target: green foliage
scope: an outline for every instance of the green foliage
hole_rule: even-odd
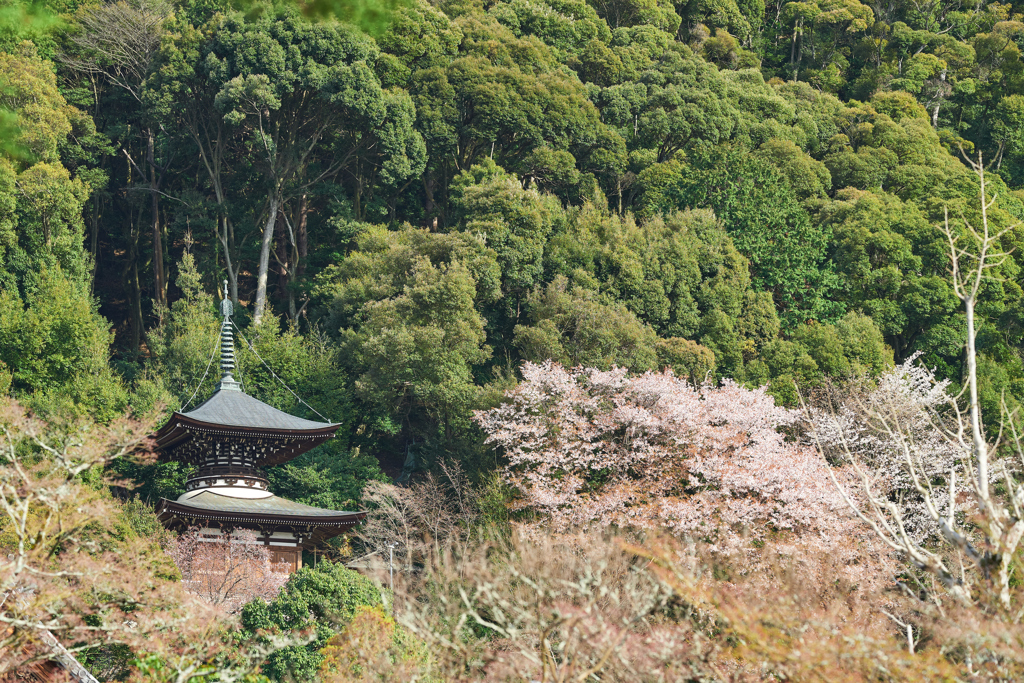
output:
[[[35,158],[31,142],[32,134],[45,126],[45,119],[50,118],[45,105],[29,107],[43,120],[36,121],[18,100],[30,96],[52,97],[56,92],[56,87],[31,88],[39,83],[33,81],[39,76],[36,69],[18,69],[25,64],[18,64],[16,56],[35,56],[35,46],[53,47],[51,34],[64,25],[43,2],[24,3],[18,0],[6,0],[0,4],[0,159],[27,162]]]
[[[714,375],[716,364],[714,352],[707,348],[691,340],[677,338],[657,339],[656,346],[659,365],[672,370],[676,376],[687,378],[693,383],[698,385]]]
[[[12,373],[11,388],[15,395],[29,397],[31,405],[46,412],[69,412],[74,415],[88,415],[105,422],[124,413],[128,402],[127,391],[108,365],[108,346],[112,338],[106,322],[97,312],[95,304],[81,285],[68,278],[59,268],[41,271],[32,278],[24,299],[15,291],[0,291],[0,359]]]
[[[321,277],[319,292],[329,306],[328,329],[338,335],[343,361],[351,372],[362,426],[357,430],[383,436],[406,432],[420,438],[453,439],[455,431],[467,424],[468,412],[476,393],[473,369],[490,358],[490,349],[485,342],[485,321],[476,308],[477,303],[492,303],[498,297],[500,284],[495,253],[477,236],[466,234],[433,234],[407,226],[396,232],[370,227],[357,237],[357,249],[337,266],[326,270]]]
[[[75,177],[61,164],[60,153],[69,135],[86,135],[91,122],[80,112],[69,105],[58,89],[56,76],[50,64],[39,58],[33,45],[27,42],[18,46],[17,54],[0,53],[0,110],[8,112],[7,117],[17,134],[3,138],[15,150],[0,160],[0,284],[9,287],[16,284],[24,290],[26,277],[39,270],[59,266],[66,273],[84,284],[88,276],[88,259],[82,249],[84,229],[83,210],[92,188],[81,178]]]
[[[42,413],[99,420],[197,405],[214,392],[220,283],[228,278],[239,327],[238,376],[250,394],[292,414],[340,423],[337,438],[268,473],[277,494],[320,507],[358,510],[364,483],[409,467],[424,469],[441,456],[460,460],[476,481],[491,482],[495,460],[469,419],[472,410],[496,405],[524,360],[674,372],[694,383],[730,378],[749,386],[766,384],[779,402],[792,407],[805,388],[875,374],[915,353],[956,385],[963,375],[964,322],[948,282],[947,246],[936,226],[945,220],[967,240],[966,221],[978,224],[977,183],[959,154],[980,154],[991,169],[989,218],[1012,253],[984,289],[977,308],[982,402],[988,415],[1024,399],[1024,291],[1021,284],[1024,206],[1024,19],[1014,4],[963,6],[820,0],[767,4],[760,0],[371,0],[292,3],[257,0],[128,3],[152,22],[142,31],[105,4],[106,36],[80,0],[0,1],[0,388]],[[137,494],[145,502],[179,495],[189,471],[179,464],[117,461],[113,472],[140,483]],[[320,649],[311,645],[274,664],[276,675],[314,676]],[[141,509],[126,508],[125,534],[156,531]],[[507,517],[508,492],[489,488],[487,516]],[[269,313],[250,325],[250,310],[259,286],[266,287]],[[170,676],[162,662],[145,660],[140,670]],[[97,49],[128,37],[132,50]]]
[[[343,452],[331,442],[306,453],[285,465],[269,469],[268,475],[272,488],[277,495],[312,506],[335,510],[355,510],[360,508],[360,500],[365,483],[371,480],[384,480],[377,458],[363,453],[358,447]]]
[[[771,292],[783,322],[790,327],[807,318],[825,321],[834,320],[843,308],[830,299],[836,280],[829,263],[825,259],[825,249],[830,237],[827,231],[813,224],[785,177],[771,164],[736,149],[718,148],[694,156],[690,162],[675,165],[667,177],[654,179],[648,186],[647,212],[689,207],[711,207],[726,226],[736,246],[750,261],[752,282],[755,288]]]
[[[197,405],[215,390],[218,316],[219,282],[229,278],[242,332],[256,353],[238,342],[239,376],[251,394],[288,412],[341,423],[336,439],[269,473],[280,494],[323,507],[356,509],[364,482],[397,472],[411,453],[420,469],[441,455],[490,469],[469,411],[493,403],[525,359],[672,371],[695,382],[730,377],[750,386],[767,383],[780,401],[793,406],[798,387],[874,373],[917,352],[945,378],[961,378],[964,325],[947,280],[946,246],[936,226],[948,213],[955,231],[977,220],[977,183],[960,158],[961,149],[991,162],[992,224],[1003,230],[1024,217],[1024,66],[1021,16],[1012,4],[955,9],[823,0],[766,5],[760,0],[498,0],[493,2],[376,0],[347,4],[185,0],[166,16],[153,4],[152,51],[130,64],[85,46],[93,26],[77,0],[0,6],[0,380],[0,389],[26,398],[39,410],[100,417]],[[978,302],[985,409],[1024,398],[1021,230],[1013,227],[1002,239],[1014,252]],[[177,493],[187,471],[166,463],[124,469],[149,500]],[[262,269],[271,312],[255,327],[247,320]]]
[[[428,3],[420,1],[398,9],[377,41],[382,50],[381,61],[385,75],[381,79],[389,86],[400,86],[406,84],[414,70],[444,67],[457,53],[462,37],[462,32],[446,14]]]
[[[270,603],[258,599],[244,606],[241,616],[242,631],[239,636],[242,643],[275,635],[289,635],[309,631],[315,636],[308,645],[287,647],[272,654],[261,671],[273,681],[298,680],[312,681],[323,662],[322,650],[329,641],[350,622],[360,607],[376,607],[382,604],[381,588],[368,579],[340,564],[322,561],[313,567],[304,567],[290,576],[278,597]]]
[[[219,322],[214,299],[204,286],[192,253],[185,253],[178,268],[177,286],[181,292],[181,297],[173,303],[161,326],[149,335],[153,356],[152,371],[167,387],[173,387],[177,405],[169,406],[173,411],[181,408],[192,399],[190,406],[194,407],[211,395],[219,376],[215,353],[219,347]]]
[[[324,661],[321,668],[321,680],[331,681],[346,680],[356,676],[362,677],[371,672],[382,677],[390,675],[392,679],[422,669],[430,660],[428,646],[409,630],[397,624],[394,618],[385,612],[383,606],[369,607],[359,605],[353,618],[337,636],[331,640],[323,651]]]
[[[488,158],[481,164],[472,167],[455,178],[451,190],[456,219],[464,226],[464,232],[481,236],[489,248],[495,251],[502,276],[501,293],[506,307],[516,306],[527,292],[542,281],[544,246],[562,215],[561,205],[553,197],[523,188],[518,178],[507,173]]]
[[[271,468],[267,474],[276,493],[292,500],[327,509],[356,510],[365,482],[383,477],[376,458],[362,453],[358,447],[350,447],[352,429],[358,419],[351,389],[352,384],[340,353],[327,336],[316,330],[303,337],[293,328],[281,330],[277,318],[270,318],[258,327],[245,331],[245,338],[236,337],[238,368],[236,375],[248,393],[286,412],[313,420],[341,423],[342,427],[334,438],[284,465]]]
[[[847,189],[837,194],[834,201],[821,203],[816,219],[820,224],[833,227],[832,260],[843,285],[842,289],[849,304],[867,313],[889,340],[900,358],[908,355],[916,338],[957,311],[960,307],[944,275],[944,264],[926,262],[923,256],[941,255],[940,235],[915,206],[890,195]]]
[[[135,483],[134,494],[147,505],[155,506],[162,497],[175,501],[185,490],[185,482],[195,471],[195,467],[176,462],[139,463],[130,459],[118,458],[110,463],[109,467],[113,475]]]
[[[393,14],[405,7],[408,3],[403,0],[364,0],[340,2],[336,0],[314,0],[304,5],[304,12],[307,16],[318,17],[332,16],[343,22],[351,24],[372,35],[378,35],[387,30],[393,22]]]
[[[580,288],[567,291],[567,279],[558,276],[546,288],[528,300],[527,307],[530,325],[517,325],[514,332],[514,343],[524,360],[542,362],[547,359],[553,359],[568,367],[585,366],[608,370],[613,366],[626,367],[638,373],[657,368],[656,336],[651,328],[643,324],[622,304],[601,304],[594,293]]]

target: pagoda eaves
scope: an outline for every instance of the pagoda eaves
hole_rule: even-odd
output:
[[[286,462],[331,438],[341,425],[312,421],[290,415],[237,390],[220,389],[208,400],[194,410],[186,413],[175,412],[169,421],[156,434],[157,445],[163,460],[176,460],[202,467],[211,447],[224,437],[240,439],[253,444],[253,466],[271,466]]]

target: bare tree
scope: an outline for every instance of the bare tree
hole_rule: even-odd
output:
[[[80,72],[101,76],[117,87],[123,89],[141,105],[144,85],[160,43],[161,26],[171,10],[169,3],[159,0],[141,0],[137,2],[119,1],[87,9],[78,19],[82,30],[70,40],[82,51],[80,56],[65,54],[60,59]]]
[[[133,525],[124,507],[108,493],[103,466],[118,457],[143,458],[151,454],[148,447],[152,424],[121,420],[106,425],[48,424],[27,415],[13,402],[0,403],[0,678],[31,660],[49,660],[53,651],[45,646],[50,634],[73,652],[119,644],[128,646],[137,654],[150,653],[161,662],[160,679],[182,683],[235,665],[219,659],[228,648],[229,624],[222,611],[186,594],[180,583],[163,577],[168,563],[159,545],[146,532],[125,530]],[[250,672],[259,661],[245,662]]]
[[[246,603],[258,597],[268,601],[273,600],[288,578],[287,570],[275,571],[268,547],[258,541],[255,533],[248,530],[237,530],[221,538],[207,539],[200,528],[196,527],[181,535],[169,552],[182,574],[186,589],[208,603],[225,606],[230,612],[238,611]]]
[[[403,563],[407,569],[431,552],[441,552],[459,539],[460,534],[478,515],[476,504],[477,493],[457,462],[442,462],[439,474],[428,473],[424,479],[405,488],[381,482],[369,482],[362,497],[370,506],[371,510],[359,530],[360,536],[369,548],[385,557],[392,548],[405,557]]]
[[[588,537],[581,546],[544,540],[537,543],[516,540],[471,546],[456,544],[442,555],[432,555],[426,563],[423,581],[405,577],[396,591],[396,620],[426,642],[437,674],[445,680],[523,680],[555,683],[600,680],[616,681],[679,680],[664,674],[666,669],[702,647],[688,629],[662,628],[652,622],[653,614],[666,606],[672,591],[655,576],[643,569],[646,562],[624,553],[618,545],[600,537]],[[419,599],[425,587],[435,598],[429,602]],[[471,635],[473,631],[489,633],[485,640]]]
[[[63,434],[50,432],[45,425],[26,416],[17,406],[6,404],[0,408],[0,572],[0,675],[12,664],[7,654],[18,652],[46,631],[61,637],[69,633],[95,644],[117,637],[116,632],[122,630],[117,620],[97,628],[82,621],[75,594],[64,596],[69,585],[83,580],[88,573],[105,567],[114,559],[98,553],[80,552],[96,544],[84,531],[95,514],[103,509],[103,502],[76,485],[77,478],[114,458],[135,452],[146,442],[137,426],[124,422],[109,429],[77,430]],[[113,612],[124,607],[116,597],[105,608]],[[136,574],[121,576],[127,584]],[[64,598],[64,610],[53,609]]]
[[[871,464],[864,460],[857,429],[838,429],[831,441],[853,466],[858,484],[851,489],[834,480],[850,507],[885,543],[937,579],[951,595],[964,604],[973,604],[990,588],[996,607],[1009,616],[1011,608],[1011,565],[1024,533],[1024,489],[1016,476],[1024,465],[1024,442],[1013,415],[1004,408],[998,435],[991,440],[985,432],[979,404],[976,307],[983,285],[1009,256],[999,245],[1009,228],[993,230],[989,213],[997,198],[988,196],[981,154],[976,161],[969,161],[980,181],[980,226],[964,217],[962,231],[950,223],[948,211],[941,229],[948,243],[953,290],[964,306],[966,318],[966,386],[959,396],[945,396],[940,405],[927,405],[924,422],[910,420],[897,401],[863,402],[860,406],[861,417],[878,434],[888,440],[942,543],[936,547],[913,536],[905,507],[884,491]],[[908,388],[908,394],[933,391],[939,384],[926,368]],[[934,470],[935,446],[954,456],[943,473]],[[829,447],[819,418],[815,436],[822,451]],[[966,505],[957,494],[966,489],[972,506]],[[959,512],[972,512],[970,524],[964,523]],[[1020,462],[1016,463],[1005,455],[1014,451]],[[1004,484],[997,492],[994,481]]]

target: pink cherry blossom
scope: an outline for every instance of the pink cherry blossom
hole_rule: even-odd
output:
[[[631,377],[623,368],[605,372],[582,368],[567,369],[551,361],[522,365],[523,382],[507,393],[504,405],[475,413],[475,419],[507,460],[502,478],[521,493],[516,505],[541,513],[541,523],[562,534],[605,526],[666,530],[702,542],[714,551],[734,553],[770,536],[776,545],[831,552],[839,545],[854,546],[866,537],[833,483],[826,462],[813,446],[786,435],[800,420],[800,412],[778,406],[764,388],[751,390],[730,381],[696,387],[667,371]]]

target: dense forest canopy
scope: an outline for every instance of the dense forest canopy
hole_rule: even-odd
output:
[[[1014,4],[949,2],[572,0],[405,0],[396,4],[120,0],[112,3],[5,0],[0,17],[0,387],[42,414],[88,416],[100,421],[203,401],[217,378],[205,372],[217,340],[216,300],[224,280],[244,324],[240,374],[249,392],[286,410],[343,422],[338,439],[271,473],[279,492],[320,506],[354,506],[366,480],[422,469],[446,454],[477,472],[494,466],[471,411],[495,406],[525,361],[639,371],[667,368],[694,381],[730,379],[749,387],[765,386],[785,406],[821,382],[875,374],[916,354],[956,387],[963,379],[965,326],[947,277],[946,239],[936,228],[947,210],[954,229],[978,216],[978,180],[963,155],[990,163],[991,223],[1001,230],[1024,218],[1024,11]],[[982,403],[989,414],[1024,397],[1019,249],[982,293],[978,308]],[[183,473],[166,464],[124,473],[144,479],[149,497],[177,492]],[[1013,249],[1024,233],[1005,233],[1002,247]]]

